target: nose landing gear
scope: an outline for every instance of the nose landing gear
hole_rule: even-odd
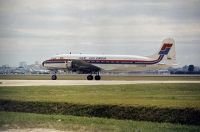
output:
[[[51,77],[52,80],[57,80],[57,74],[56,76],[57,71],[51,71],[52,76]]]

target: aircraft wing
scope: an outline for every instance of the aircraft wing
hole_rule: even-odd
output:
[[[100,71],[101,69],[98,67],[86,62],[87,61],[79,60],[72,60],[70,65],[69,61],[68,64],[67,63],[69,70],[76,71],[78,71],[86,73],[92,73]]]

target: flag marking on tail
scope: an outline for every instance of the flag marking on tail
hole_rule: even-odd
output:
[[[171,44],[165,43],[161,49],[159,53],[159,55],[167,55],[169,52],[173,44]]]

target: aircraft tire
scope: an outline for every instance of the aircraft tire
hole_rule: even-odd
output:
[[[52,75],[51,79],[54,80],[58,79],[57,78],[57,76],[56,75]]]
[[[95,78],[95,80],[101,80],[101,76],[100,75],[96,75]]]
[[[88,75],[87,78],[87,80],[93,80],[93,76],[92,75]]]

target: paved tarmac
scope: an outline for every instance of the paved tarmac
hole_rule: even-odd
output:
[[[113,81],[107,80],[109,81],[103,80],[99,81],[91,80],[93,81],[83,80],[0,80],[0,86],[50,86],[73,85],[111,85],[128,84],[149,84],[164,83],[162,84],[171,83],[200,83],[200,81],[145,81],[147,80],[143,81]]]

